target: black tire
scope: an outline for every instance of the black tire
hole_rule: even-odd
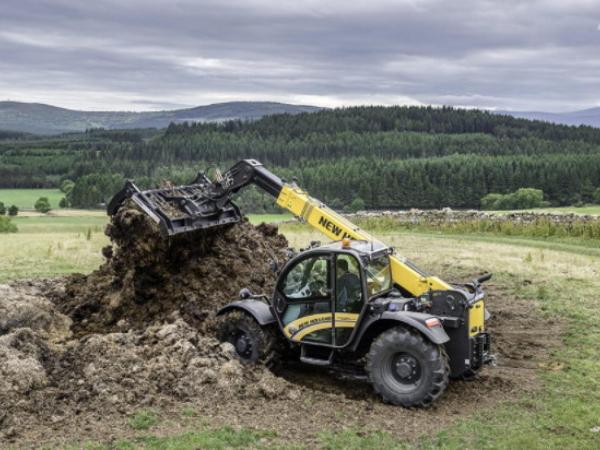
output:
[[[368,354],[366,367],[369,379],[375,391],[382,397],[385,402],[400,406],[409,407],[417,406],[422,407],[430,406],[444,391],[448,385],[450,372],[447,355],[444,348],[429,341],[418,332],[399,326],[388,330],[380,334],[372,343]]]
[[[281,345],[274,325],[260,326],[258,322],[246,312],[239,310],[233,310],[219,317],[217,328],[217,338],[222,342],[229,342],[234,346],[237,356],[241,362],[250,364],[253,363],[263,364],[271,368],[280,361]]]

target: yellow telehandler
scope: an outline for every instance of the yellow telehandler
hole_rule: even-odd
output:
[[[362,372],[385,402],[408,407],[429,405],[443,394],[451,377],[472,377],[484,364],[494,362],[490,350],[490,336],[485,327],[487,316],[481,284],[492,276],[488,274],[466,284],[450,284],[425,272],[321,202],[311,197],[293,182],[285,182],[256,160],[248,159],[239,162],[224,174],[217,173],[212,181],[202,172],[191,185],[141,191],[130,181],[110,202],[107,213],[114,214],[126,199],[130,198],[157,223],[164,237],[236,223],[243,217],[232,199],[233,194],[253,183],[274,197],[278,205],[334,241],[322,246],[315,243],[289,259],[283,267],[273,267],[279,274],[275,289],[269,296],[241,289],[239,300],[233,301],[217,312],[220,317],[219,338],[232,344],[239,358],[246,363],[272,363],[284,346],[293,350],[302,363],[343,370],[353,367]]]

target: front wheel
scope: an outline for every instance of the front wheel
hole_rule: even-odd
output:
[[[428,406],[442,394],[448,385],[449,375],[449,368],[448,359],[443,347],[435,344],[426,339],[418,332],[401,327],[395,327],[380,334],[373,342],[367,357],[367,370],[369,379],[375,390],[386,402],[405,407],[420,406],[424,407]]]
[[[252,317],[244,311],[237,310],[233,310],[220,317],[217,327],[217,338],[223,342],[229,342],[235,348],[236,356],[244,363],[260,363],[270,366],[274,365],[279,359],[279,342],[274,327],[270,325],[263,327]]]

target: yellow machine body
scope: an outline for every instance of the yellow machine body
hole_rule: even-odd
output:
[[[332,240],[341,240],[346,238],[378,242],[374,237],[328,207],[318,200],[311,197],[304,191],[296,186],[285,183],[276,201],[279,206],[289,211],[300,220],[308,224],[319,231]],[[390,255],[390,262],[391,272],[393,282],[414,296],[417,297],[430,291],[453,289],[450,285],[437,277],[422,273],[412,265],[396,255]],[[480,300],[473,305],[469,312],[469,336],[475,336],[485,330],[484,315],[484,301]],[[311,325],[310,331],[303,330],[291,339],[300,340],[310,332],[316,331],[318,326],[327,327],[326,323],[331,324],[331,317],[321,319],[320,325]],[[286,329],[287,336],[292,338],[292,334]],[[299,324],[289,324],[293,329]],[[350,326],[354,326],[355,321]]]

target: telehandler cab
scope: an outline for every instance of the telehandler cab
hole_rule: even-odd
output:
[[[254,295],[247,289],[241,289],[240,298],[220,310],[219,338],[232,344],[241,361],[251,363],[272,364],[286,348],[295,351],[303,363],[345,371],[362,369],[375,390],[386,402],[407,407],[429,405],[443,393],[451,377],[471,377],[485,364],[494,361],[490,351],[490,337],[485,328],[487,317],[481,285],[492,276],[485,275],[468,284],[451,285],[422,271],[409,261],[396,255],[394,251],[291,183],[286,182],[267,170],[257,160],[242,160],[223,175],[217,172],[214,182],[201,172],[191,185],[141,191],[130,181],[109,203],[108,214],[115,214],[125,199],[130,198],[158,224],[164,236],[231,224],[241,220],[240,210],[231,200],[233,194],[252,183],[274,196],[278,204],[335,241],[323,247],[315,243],[290,259],[280,270],[274,293]]]

